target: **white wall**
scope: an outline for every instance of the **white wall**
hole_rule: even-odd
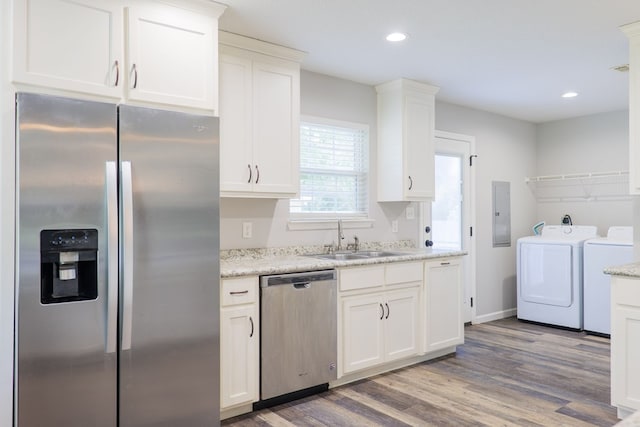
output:
[[[628,111],[625,110],[545,123],[537,125],[537,166],[536,175],[552,175],[593,172],[628,171]],[[537,220],[544,220],[549,224],[559,224],[564,214],[570,214],[574,224],[596,225],[601,235],[605,235],[608,227],[615,225],[632,225],[633,213],[631,198],[625,195],[628,190],[628,179],[599,179],[597,184],[584,186],[579,180],[572,180],[535,185],[530,184],[530,190],[535,190],[539,196],[537,211]],[[587,199],[588,195],[605,197],[594,197]],[[565,197],[576,197],[569,200]]]
[[[10,1],[1,1],[0,6],[0,426],[12,426],[13,394],[13,324],[14,282],[13,278],[14,246],[14,180],[14,149],[13,128],[14,106],[12,92],[9,82],[9,47],[11,24]]]
[[[376,93],[374,87],[314,73],[303,71],[301,75],[301,114],[323,117],[338,120],[368,124],[370,133],[370,217],[375,220],[372,228],[345,230],[346,242],[352,241],[354,235],[358,236],[361,242],[376,241],[393,241],[403,239],[416,239],[417,219],[409,220],[404,219],[404,210],[410,203],[376,203],[376,146],[377,124]],[[336,230],[292,231],[287,229],[289,202],[284,200],[237,199],[225,198],[220,202],[221,218],[221,249],[242,248],[277,247],[297,245],[318,245],[336,242]],[[247,221],[253,222],[253,237],[249,239],[242,239],[242,223]],[[391,221],[397,219],[399,223],[399,233],[391,233]]]
[[[474,161],[476,177],[476,228],[474,233],[476,241],[476,316],[478,321],[488,320],[506,314],[513,314],[516,306],[516,238],[531,234],[531,227],[535,221],[536,202],[530,191],[526,188],[525,177],[535,175],[536,157],[536,129],[534,124],[460,106],[440,102],[436,102],[436,129],[469,135],[476,137],[476,153],[478,157]],[[492,248],[492,181],[510,181],[511,199],[511,247]]]

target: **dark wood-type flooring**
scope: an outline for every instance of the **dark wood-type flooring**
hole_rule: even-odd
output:
[[[527,323],[511,318],[465,327],[465,345],[459,346],[456,355],[426,362],[336,388],[314,396],[223,421],[222,426],[459,426],[611,426],[617,422],[616,409],[610,406],[610,390],[609,339]]]

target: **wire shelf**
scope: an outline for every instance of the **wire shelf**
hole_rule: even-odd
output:
[[[592,201],[622,201],[631,199],[628,188],[629,176],[629,171],[609,171],[605,172],[595,172],[527,177],[525,181],[539,202],[569,202]]]

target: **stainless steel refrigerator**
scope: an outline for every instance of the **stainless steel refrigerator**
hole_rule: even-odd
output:
[[[17,239],[15,415],[18,426],[206,426],[219,424],[219,247],[218,118],[32,94],[22,93],[17,95]]]

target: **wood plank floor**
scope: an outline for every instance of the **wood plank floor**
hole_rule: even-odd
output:
[[[611,426],[617,422],[615,407],[610,407],[609,358],[609,339],[527,323],[511,318],[478,325],[468,326],[465,330],[465,345],[459,346],[456,355],[426,362],[336,388],[314,396],[223,421],[222,426],[527,426]]]

